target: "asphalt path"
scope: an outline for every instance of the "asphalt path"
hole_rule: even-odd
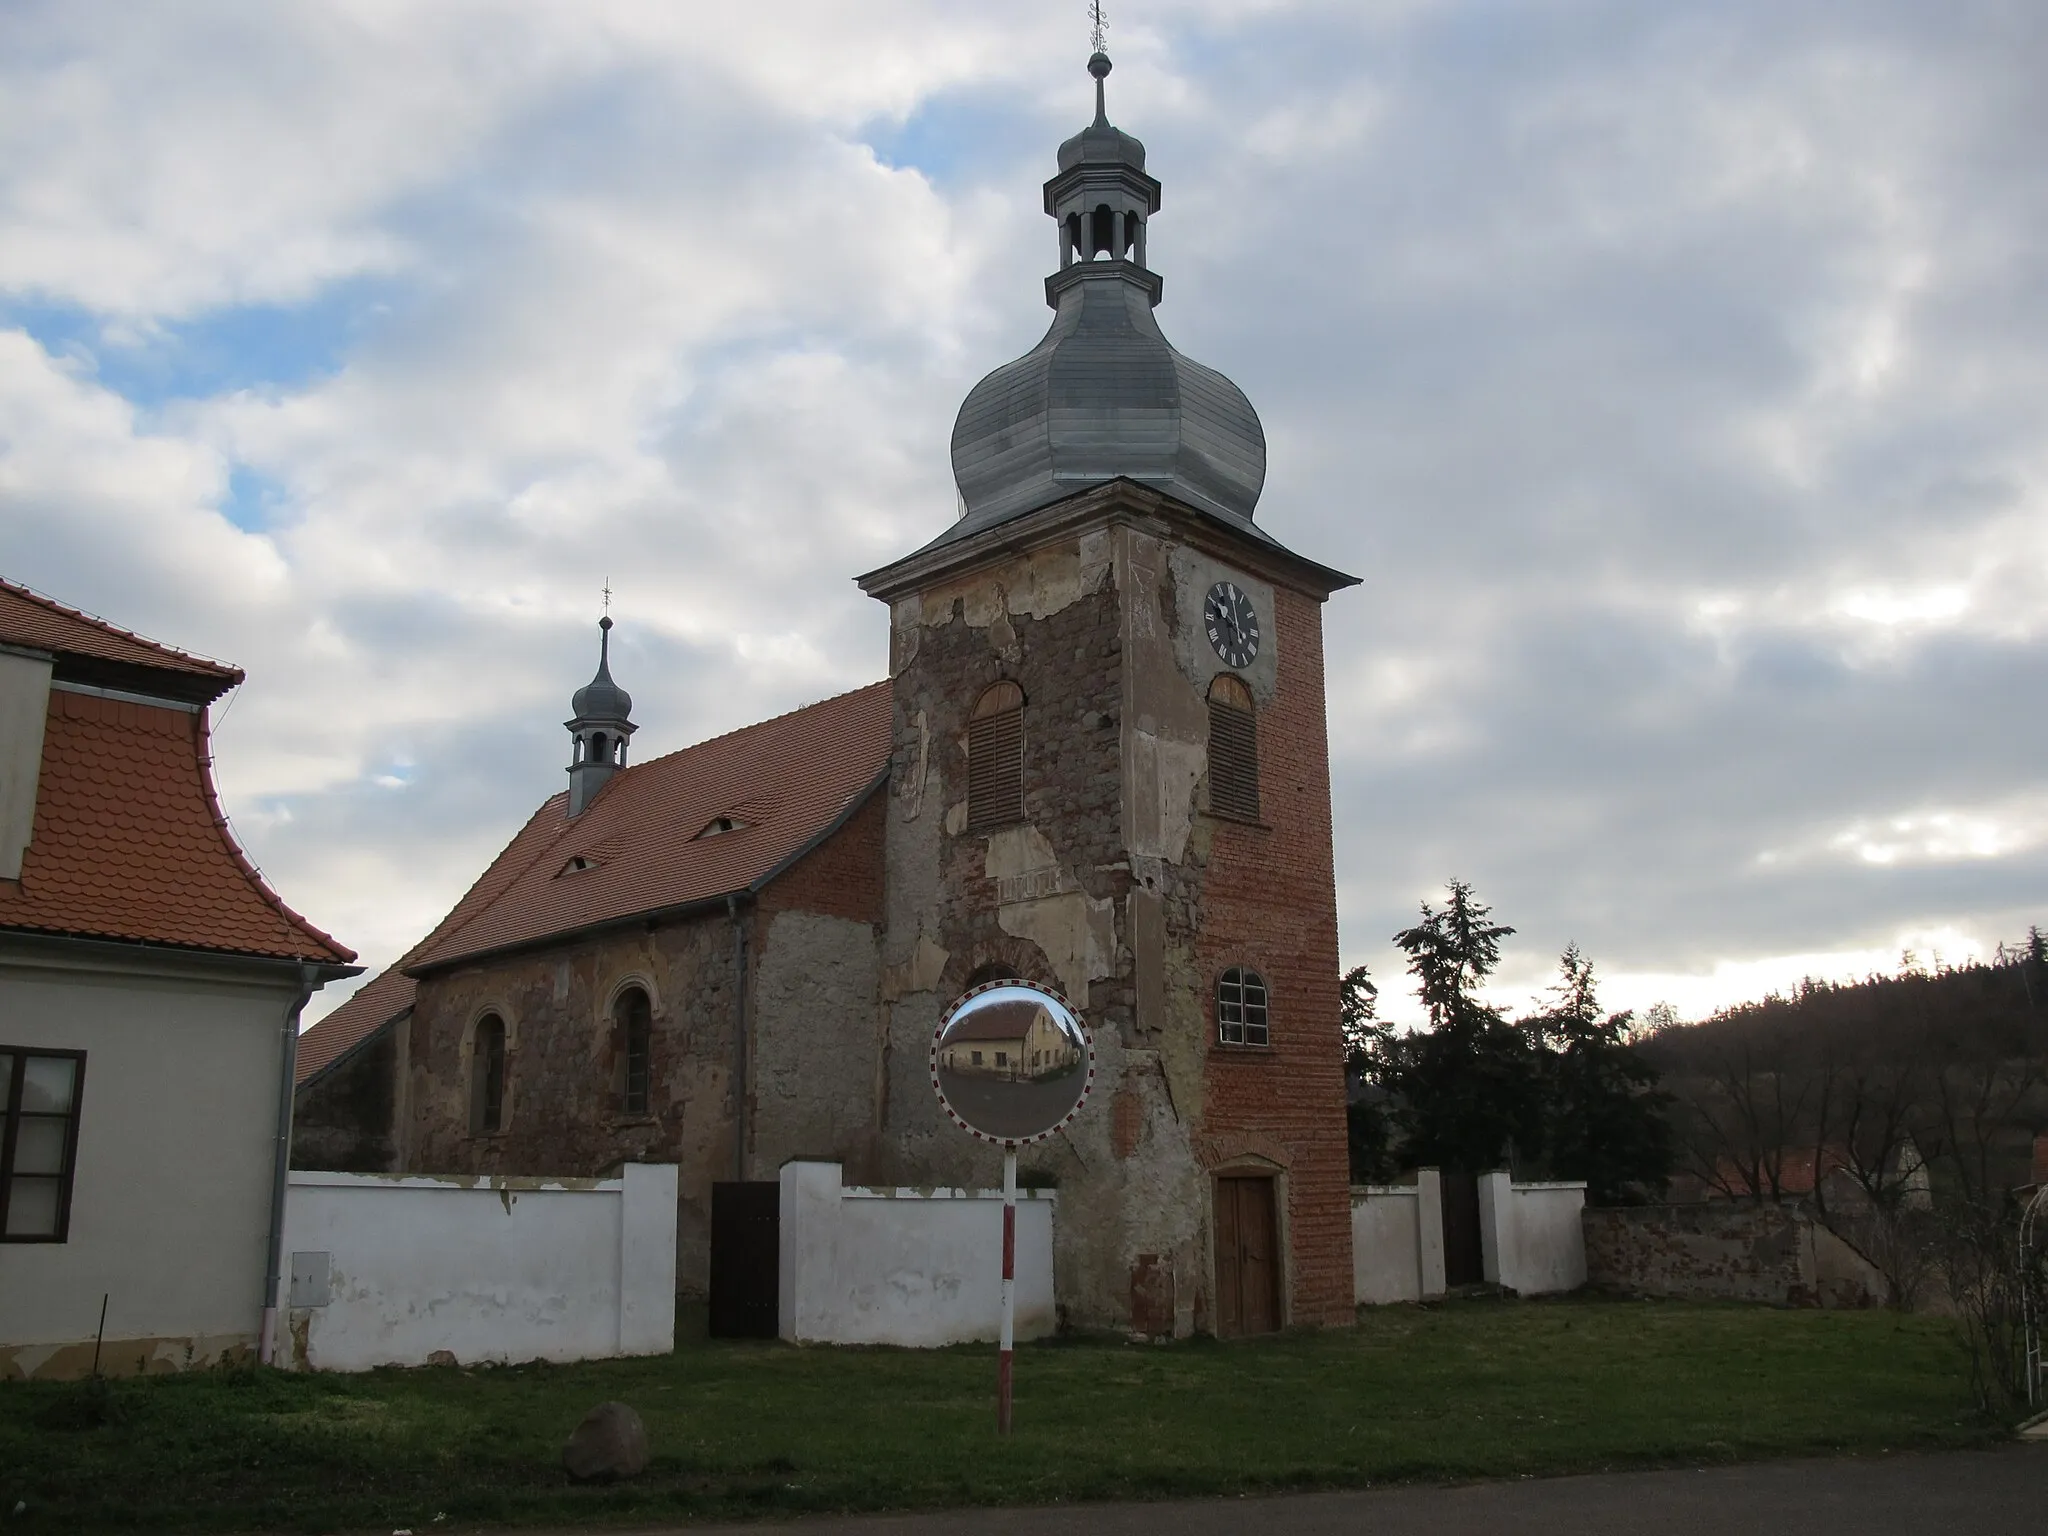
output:
[[[1164,1531],[1180,1536],[1272,1531],[1297,1536],[1707,1536],[1777,1532],[1822,1536],[2037,1536],[2048,1533],[2048,1444],[2019,1444],[1993,1450],[1853,1459],[1807,1460],[1433,1487],[1411,1487],[1226,1500],[1057,1506],[677,1528],[674,1536],[997,1536],[1133,1536]]]

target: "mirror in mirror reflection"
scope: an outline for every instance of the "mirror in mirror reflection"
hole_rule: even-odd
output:
[[[935,1040],[933,1068],[942,1100],[969,1129],[995,1141],[1022,1142],[1050,1134],[1075,1113],[1090,1086],[1090,1049],[1085,1029],[1067,1004],[1049,991],[1018,981],[967,995],[950,1011]]]

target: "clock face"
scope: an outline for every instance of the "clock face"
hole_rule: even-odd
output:
[[[1260,632],[1256,612],[1249,596],[1232,582],[1218,582],[1209,590],[1204,607],[1204,624],[1209,641],[1219,658],[1232,668],[1241,669],[1250,665],[1259,652]]]

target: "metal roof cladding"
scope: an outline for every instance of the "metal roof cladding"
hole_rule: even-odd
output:
[[[1159,184],[1144,172],[1143,144],[1109,124],[1102,95],[1110,60],[1099,52],[1089,62],[1097,84],[1097,120],[1059,148],[1059,173],[1045,185],[1045,210],[1060,223],[1061,269],[1046,281],[1046,297],[1056,316],[1045,338],[1026,355],[991,372],[968,394],[956,421],[950,450],[961,503],[961,519],[933,545],[952,543],[1103,482],[1123,477],[1153,487],[1268,543],[1274,542],[1251,522],[1266,473],[1266,441],[1248,398],[1228,378],[1183,356],[1164,338],[1153,315],[1163,283],[1145,264],[1145,223],[1159,207]]]

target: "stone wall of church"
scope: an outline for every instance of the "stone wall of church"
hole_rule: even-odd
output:
[[[1099,1050],[1096,1099],[1057,1141],[1024,1151],[1023,1170],[1062,1188],[1057,1260],[1061,1303],[1072,1323],[1182,1334],[1214,1326],[1210,1199],[1216,1170],[1272,1172],[1282,1195],[1290,1321],[1349,1317],[1349,1237],[1319,617],[1314,599],[1289,593],[1276,623],[1274,587],[1185,546],[1167,527],[1108,521],[1101,527],[895,602],[892,618],[896,735],[888,847],[888,921],[882,983],[887,1051],[882,1176],[907,1182],[983,1183],[998,1177],[1000,1155],[947,1125],[928,1086],[926,1050],[942,1010],[984,965],[1054,984],[1081,1006]],[[1274,779],[1268,826],[1229,824],[1204,813],[1208,680],[1220,667],[1197,628],[1203,595],[1220,572],[1253,589],[1274,638],[1246,677],[1260,706],[1264,777]],[[979,835],[966,829],[966,720],[981,690],[1000,677],[1024,688],[1026,822]],[[1254,1061],[1218,1064],[1210,1002],[1220,955],[1252,956],[1268,967],[1288,1023]]]
[[[673,1162],[679,1166],[678,1285],[685,1294],[702,1295],[708,1286],[711,1186],[738,1171],[734,1087],[739,1070],[733,923],[724,911],[713,910],[698,916],[623,930],[431,975],[420,982],[411,1032],[406,1168],[423,1172],[590,1177],[629,1162]],[[739,911],[747,941],[749,1038],[745,1178],[771,1178],[791,1155],[828,1156],[862,1168],[872,1151],[880,794],[841,829]],[[505,1020],[507,1040],[503,1122],[495,1134],[471,1131],[470,1101],[475,1026],[489,1012]],[[612,1013],[620,993],[634,984],[647,989],[653,1015],[648,1111],[630,1114],[623,1108],[623,1042]]]

